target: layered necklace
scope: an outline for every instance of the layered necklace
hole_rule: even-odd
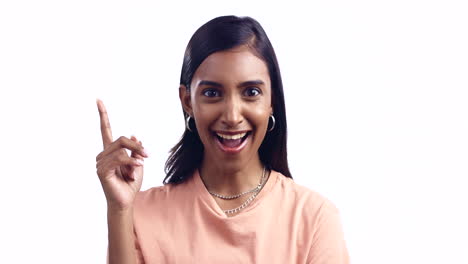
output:
[[[252,194],[243,204],[236,208],[227,210],[222,210],[227,214],[232,214],[236,213],[240,211],[249,205],[255,198],[263,187],[266,181],[266,168],[264,167],[263,169],[261,178],[259,184],[254,188],[248,191],[243,192],[239,194],[230,196],[226,196],[214,193],[208,190],[208,192],[212,195],[221,199],[228,200],[230,200],[238,198],[247,194],[252,193]]]

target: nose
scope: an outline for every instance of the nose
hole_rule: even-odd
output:
[[[229,128],[235,128],[243,122],[242,107],[242,102],[238,99],[240,98],[230,97],[231,98],[226,98],[225,105],[223,110],[223,114],[221,120],[221,121],[225,127]]]

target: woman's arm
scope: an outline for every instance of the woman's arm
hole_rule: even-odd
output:
[[[133,230],[133,208],[125,210],[115,210],[111,208],[108,208],[108,256],[108,264],[118,264],[122,263],[129,264],[137,264],[137,256],[135,248],[135,238]]]
[[[135,241],[135,236],[133,230],[133,205],[135,198],[141,187],[143,176],[143,159],[148,156],[141,142],[133,136],[131,138],[121,137],[114,142],[107,111],[102,101],[97,100],[97,104],[100,117],[101,131],[104,149],[96,158],[96,169],[107,200],[108,236],[108,263],[112,264],[123,263],[138,263],[136,256]],[[127,151],[132,151],[129,157]]]

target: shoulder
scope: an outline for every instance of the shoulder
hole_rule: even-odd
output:
[[[278,182],[281,190],[281,194],[285,199],[289,201],[289,205],[293,208],[293,215],[300,218],[297,228],[304,237],[304,241],[310,241],[307,263],[349,263],[349,257],[346,246],[339,211],[335,204],[326,197],[317,191],[298,184],[290,178],[278,174]]]
[[[175,206],[179,204],[184,203],[188,197],[193,197],[193,193],[195,192],[193,176],[188,180],[178,184],[174,184],[170,183],[160,186],[153,187],[143,191],[139,191],[136,195],[134,203],[134,208],[138,210],[139,209],[145,209],[152,208],[159,209],[164,208],[168,206]]]
[[[140,191],[136,194],[134,203],[134,207],[139,208],[144,207],[146,208],[150,206],[154,206],[155,205],[155,201],[163,202],[168,199],[174,194],[174,190],[176,186],[174,186],[171,184],[165,184],[167,185],[153,187],[146,190]]]
[[[297,183],[292,179],[281,174],[278,172],[277,184],[279,188],[280,194],[284,200],[290,203],[294,206],[296,211],[298,210],[302,212],[304,217],[309,218],[311,221],[328,216],[332,215],[336,215],[339,213],[337,208],[333,202],[319,192]]]
[[[293,214],[300,219],[297,228],[303,236],[303,241],[309,241],[308,248],[310,249],[307,254],[307,263],[349,263],[349,256],[344,238],[344,234],[339,211],[336,205],[326,197],[319,192],[298,184],[291,179],[283,176],[278,178],[279,185],[283,191],[283,196],[288,197],[291,202],[290,205],[294,208]]]
[[[168,193],[169,186],[165,185],[161,186],[158,186],[150,188],[146,190],[142,190],[137,193],[135,198],[135,202],[138,203],[144,203],[154,199],[166,196]]]

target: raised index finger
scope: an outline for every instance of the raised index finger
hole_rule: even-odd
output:
[[[101,131],[103,143],[104,148],[105,148],[113,142],[111,128],[106,109],[103,102],[101,100],[97,99],[97,105],[100,117],[100,121]]]

